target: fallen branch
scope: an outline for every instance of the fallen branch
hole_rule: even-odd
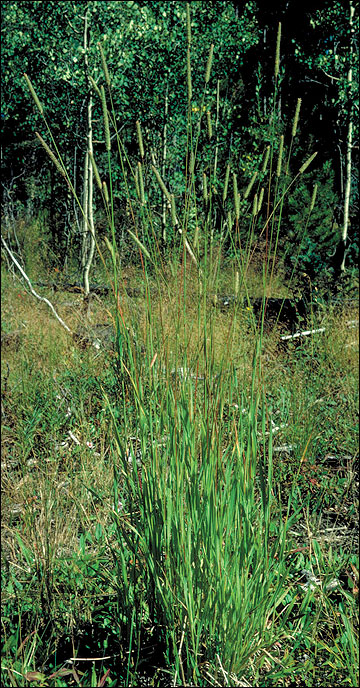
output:
[[[48,299],[39,295],[34,289],[29,278],[26,274],[22,268],[4,239],[1,235],[1,241],[4,248],[14,264],[17,268],[26,282],[32,295],[39,300],[44,302],[47,304],[58,321],[70,334],[74,334],[72,331],[60,317],[57,313],[55,309]]]
[[[294,334],[281,336],[280,339],[284,341],[287,340],[294,339],[311,335],[316,333],[320,333],[324,332],[326,328],[322,327],[324,328],[321,328],[310,330],[305,331],[297,332]],[[346,321],[346,326],[350,328],[355,328],[357,324],[358,326],[359,321],[357,320],[349,320],[351,321]]]
[[[284,335],[279,338],[284,341],[287,340],[298,338],[311,335],[311,334],[320,333],[325,331],[325,328],[319,328],[317,329],[310,330],[299,332],[294,333],[296,334],[288,335]]]

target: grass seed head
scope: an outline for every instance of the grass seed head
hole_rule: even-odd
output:
[[[302,99],[300,97],[297,102],[294,118],[292,130],[292,137],[294,138],[296,134],[299,117],[300,110],[301,106]]]
[[[195,158],[194,153],[191,149],[190,155],[189,168],[189,172],[190,176],[192,176],[194,172],[195,168]]]
[[[97,94],[100,99],[101,99],[101,92],[99,88],[93,78],[89,75],[89,80],[93,89]]]
[[[266,171],[269,159],[270,151],[270,145],[268,145],[266,149],[263,164],[262,169],[262,173],[263,175]]]
[[[104,196],[105,201],[108,206],[109,204],[109,196],[106,182],[104,180],[102,183],[102,188]]]
[[[278,153],[277,170],[276,174],[278,178],[280,177],[282,165],[283,150],[284,142],[284,137],[285,136],[281,135],[280,140],[279,150]]]
[[[234,202],[236,219],[238,220],[240,215],[240,200],[238,191],[237,178],[235,173],[233,173],[233,184]]]
[[[315,184],[314,187],[311,201],[310,208],[310,214],[314,208],[317,194],[317,184]]]
[[[51,149],[49,147],[43,139],[38,132],[35,132],[37,137],[52,161],[61,175],[66,179],[66,175],[65,171]]]
[[[255,217],[257,215],[258,211],[258,197],[256,193],[253,200],[253,204],[252,215]]]
[[[188,96],[188,100],[191,101],[192,99],[192,88],[191,67],[191,60],[190,47],[188,47],[187,52],[187,80]]]
[[[138,142],[141,158],[144,159],[144,148],[142,134],[140,122],[138,119],[136,122],[136,128],[137,132]]]
[[[150,165],[155,175],[159,185],[161,189],[165,195],[167,199],[171,202],[171,196],[164,183],[158,171],[154,165]]]
[[[246,199],[249,195],[257,177],[258,172],[256,171],[255,171],[249,184],[245,191],[244,195],[244,199]]]
[[[99,190],[102,192],[102,185],[98,169],[92,153],[93,152],[89,151],[89,155],[94,174]]]
[[[106,83],[109,89],[111,85],[110,78],[106,61],[102,46],[100,42],[99,41],[98,45],[100,52],[101,60]]]
[[[211,69],[212,65],[213,56],[214,48],[214,44],[211,44],[208,58],[205,76],[205,84],[209,83]]]
[[[187,41],[189,47],[191,43],[191,25],[190,6],[190,2],[186,2],[186,19],[187,37]]]
[[[26,81],[28,88],[39,111],[42,116],[44,115],[43,107],[36,93],[28,76],[24,72],[24,77]]]
[[[211,139],[213,134],[212,127],[211,115],[210,111],[207,111],[207,123],[208,135],[209,139]]]
[[[227,197],[228,187],[230,171],[230,164],[228,163],[225,174],[224,186],[223,193],[223,203],[224,203]]]
[[[280,57],[281,34],[281,24],[280,22],[278,26],[277,41],[276,45],[275,66],[275,71],[274,73],[275,77],[275,81],[277,78],[279,73]]]
[[[203,173],[203,198],[205,205],[208,201],[208,192],[207,177],[205,173]]]
[[[262,187],[260,191],[260,193],[258,201],[257,213],[259,213],[261,209],[263,201],[264,195],[264,187]]]
[[[111,149],[110,133],[109,124],[107,105],[106,100],[105,91],[103,86],[101,86],[101,97],[103,113],[104,122],[105,138],[106,150],[109,152]]]
[[[139,175],[138,166],[137,164],[135,171],[135,175],[134,179],[135,183],[135,187],[138,199],[141,199],[141,195],[139,183]]]
[[[140,195],[140,200],[143,205],[145,204],[144,179],[143,181],[143,179],[142,166],[140,162],[138,162],[137,170],[138,174],[138,179]]]
[[[303,173],[308,167],[312,162],[317,155],[317,152],[315,152],[315,153],[311,155],[309,159],[301,166],[299,170],[299,174],[303,174]]]

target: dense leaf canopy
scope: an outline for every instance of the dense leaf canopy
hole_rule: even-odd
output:
[[[91,2],[2,2],[2,155],[5,186],[20,175],[12,189],[22,203],[26,202],[30,185],[39,207],[49,205],[51,196],[66,195],[35,135],[35,130],[45,135],[43,121],[28,92],[23,74],[27,72],[44,107],[46,117],[66,164],[74,175],[74,186],[80,185],[86,142],[86,108],[88,85],[84,61],[83,34],[85,9],[89,8],[90,24],[89,70],[96,84],[105,84],[98,43],[102,44],[111,78],[116,124],[131,164],[135,164],[139,156],[136,134],[136,120],[141,122],[145,148],[145,163],[161,165],[163,146],[163,126],[167,123],[167,149],[165,181],[176,197],[184,193],[185,151],[187,134],[186,33],[186,3],[161,1]],[[315,150],[320,151],[308,181],[322,180],[322,200],[317,220],[328,233],[342,222],[344,164],[348,123],[358,110],[358,79],[357,16],[351,29],[349,22],[349,7],[343,2],[279,2],[275,5],[258,0],[243,3],[222,1],[210,4],[201,0],[190,3],[191,14],[192,114],[195,125],[201,113],[209,113],[217,133],[209,142],[205,127],[197,150],[198,169],[206,172],[217,148],[217,182],[223,179],[227,162],[238,172],[241,186],[245,188],[259,165],[270,137],[269,121],[272,111],[276,112],[276,135],[289,132],[298,97],[303,99],[297,136],[292,152],[294,170]],[[105,168],[105,149],[100,100],[94,93],[94,146],[100,172]],[[277,101],[274,105],[274,53],[279,20],[283,24]],[[214,44],[214,57],[210,80],[204,91],[205,68],[210,44]],[[120,205],[123,195],[120,165],[115,160],[113,176]],[[352,186],[351,215],[357,213],[358,201],[355,172]],[[298,205],[287,218],[295,232],[302,211]],[[355,127],[353,156],[357,154],[358,132]],[[301,196],[311,193],[311,183]],[[352,70],[352,84],[348,78],[350,66]]]

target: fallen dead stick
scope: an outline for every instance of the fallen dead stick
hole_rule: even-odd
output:
[[[288,340],[302,337],[312,335],[310,334],[320,333],[325,331],[325,328],[317,328],[319,329],[315,329],[306,331],[298,332],[294,334],[290,335],[284,335],[279,338],[282,340]]]
[[[51,303],[48,299],[39,295],[34,289],[29,278],[26,274],[22,268],[4,239],[1,235],[1,241],[4,248],[14,264],[17,268],[26,282],[29,288],[32,295],[39,300],[44,302],[47,304],[58,321],[70,334],[73,334],[72,330],[66,324],[60,317]]]
[[[287,340],[298,338],[311,335],[311,334],[320,333],[324,332],[326,328],[319,328],[317,329],[310,330],[299,332],[294,333],[296,334],[288,335],[284,335],[279,338],[284,341]],[[354,320],[350,321],[346,322],[347,327],[355,327],[357,323],[358,325],[359,320]]]
[[[83,661],[88,662],[101,661],[115,657],[120,655],[111,655],[113,656],[95,657],[84,658],[76,657],[72,657],[64,661],[68,662],[78,662]]]

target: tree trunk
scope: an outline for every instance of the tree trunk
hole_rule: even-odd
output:
[[[340,268],[342,273],[345,271],[345,265],[346,249],[348,241],[349,212],[351,185],[351,176],[352,162],[351,158],[352,146],[352,135],[353,123],[350,118],[348,129],[347,144],[346,167],[346,182],[345,186],[344,209],[344,219],[342,237],[342,241],[344,249],[344,253]]]
[[[88,22],[89,8],[87,5],[84,18],[84,64],[88,85],[87,128],[87,150],[85,156],[83,191],[83,209],[84,213],[83,220],[83,231],[82,254],[81,259],[83,271],[83,282],[85,298],[87,299],[89,295],[89,273],[93,260],[95,248],[95,234],[93,210],[93,169],[89,153],[93,154],[92,106],[92,88],[89,79],[88,51],[89,45],[89,26]]]
[[[345,266],[346,250],[348,238],[349,214],[350,197],[351,189],[352,154],[353,113],[352,102],[350,99],[349,110],[349,119],[347,139],[346,159],[345,180],[344,211],[342,241],[344,253],[340,268],[341,272],[345,272]],[[350,16],[349,20],[350,30],[350,53],[349,58],[350,62],[347,80],[351,99],[351,88],[353,79],[352,72],[352,53],[353,31],[353,18],[355,10],[350,1]]]
[[[87,254],[83,275],[85,296],[88,296],[89,292],[89,273],[93,261],[95,248],[95,232],[93,210],[93,169],[88,151],[86,155],[88,169],[87,198],[87,207],[88,213],[87,217],[88,223],[87,227],[88,231],[89,244]],[[88,134],[87,139],[90,153],[93,153],[92,134],[92,99],[90,94],[88,109]]]
[[[86,152],[85,157],[83,175],[82,205],[83,214],[82,219],[82,237],[81,260],[81,265],[83,272],[85,267],[86,263],[88,248],[88,234],[89,230],[88,225],[88,157],[89,159],[88,152]]]

